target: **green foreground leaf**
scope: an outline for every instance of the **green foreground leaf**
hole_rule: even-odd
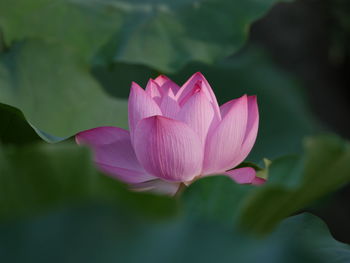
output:
[[[255,233],[268,233],[283,219],[307,207],[319,199],[331,193],[350,182],[350,143],[333,136],[319,136],[305,140],[305,153],[301,157],[293,156],[280,158],[272,162],[268,171],[268,180],[263,186],[237,185],[228,178],[215,176],[199,180],[193,184],[185,191],[183,203],[191,215],[197,218],[203,217],[231,225],[238,221],[245,229]]]
[[[97,172],[92,163],[90,154],[87,149],[74,145],[66,144],[52,145],[39,144],[35,145],[30,145],[20,148],[16,148],[9,146],[0,148],[0,220],[15,218],[40,213],[60,207],[66,207],[70,205],[75,205],[94,202],[102,202],[118,204],[128,207],[133,207],[137,210],[143,211],[146,214],[153,215],[172,214],[175,210],[175,201],[169,198],[129,192],[124,186],[115,180]],[[152,206],[146,206],[144,205],[152,202]]]
[[[292,157],[288,158],[283,158],[272,163],[269,169],[269,181],[266,185],[257,190],[255,194],[249,197],[246,204],[246,208],[242,216],[242,221],[245,226],[253,231],[264,232],[271,230],[280,220],[306,207],[322,197],[336,190],[350,182],[350,144],[337,137],[327,136],[314,137],[305,141],[305,154],[299,158]]]
[[[195,221],[182,218],[155,223],[143,220],[128,214],[123,210],[117,210],[101,206],[89,206],[79,209],[72,209],[54,213],[44,217],[24,222],[17,222],[4,225],[0,227],[0,253],[4,262],[34,262],[38,263],[45,262],[59,263],[64,262],[86,262],[90,263],[119,262],[167,262],[171,263],[184,262],[238,262],[247,263],[264,262],[277,263],[281,262],[290,263],[300,262],[305,263],[347,263],[350,258],[350,250],[349,246],[336,241],[331,236],[324,223],[317,218],[308,214],[296,216],[286,220],[270,235],[263,239],[257,239],[236,230],[202,220]]]
[[[323,195],[332,191],[349,181],[349,144],[336,137],[321,136],[307,141],[305,155],[301,158],[283,158],[272,163],[269,168],[269,182],[261,187],[239,185],[224,177],[210,177],[197,181],[186,190],[179,206],[170,198],[129,192],[115,180],[97,173],[91,162],[91,157],[87,149],[74,145],[64,144],[50,145],[46,144],[28,145],[18,149],[8,146],[0,147],[0,219],[0,256],[6,262],[116,262],[192,262],[198,260],[202,262],[259,262],[262,258],[268,262],[345,263],[350,259],[349,247],[333,239],[322,222],[310,215],[301,215],[285,220],[279,225],[284,218]],[[275,229],[267,235],[257,238],[252,233],[269,230],[277,225]],[[243,222],[245,229],[239,229]],[[32,217],[39,213],[42,217]]]

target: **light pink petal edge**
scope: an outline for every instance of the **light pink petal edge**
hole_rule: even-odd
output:
[[[179,189],[180,183],[177,183],[169,182],[159,179],[155,179],[157,180],[154,180],[142,183],[132,185],[130,189],[139,192],[150,192],[152,193],[173,196],[177,193],[178,189]]]
[[[152,99],[150,95],[143,90],[139,85],[133,82],[131,88],[128,104],[129,124],[129,128],[132,135],[138,122],[142,119],[152,116],[159,115],[163,115],[159,107],[156,102]]]
[[[146,173],[144,169],[140,165],[137,159],[131,144],[129,132],[120,128],[114,127],[100,127],[80,132],[76,136],[76,142],[80,145],[86,145],[91,148],[94,156],[94,160],[97,166],[104,172],[126,183],[138,183],[154,179],[154,177]]]
[[[179,90],[181,88],[174,82],[169,78],[167,76],[161,75],[155,79],[155,82],[159,85],[160,89],[163,94],[167,94],[170,89],[175,95]]]
[[[189,97],[193,94],[193,89],[196,89],[196,84],[201,83],[201,86],[203,86],[203,89],[206,94],[211,102],[214,109],[215,117],[219,120],[221,119],[219,106],[215,95],[211,87],[206,79],[201,72],[196,72],[185,82],[176,95],[180,106],[182,106]]]
[[[248,119],[246,131],[239,159],[241,163],[245,158],[246,158],[253,147],[255,143],[257,137],[259,124],[259,114],[257,101],[257,97],[255,96],[249,96],[248,99]]]
[[[145,91],[155,102],[159,105],[162,99],[163,94],[161,93],[159,85],[152,79],[149,79],[149,80],[146,86]]]
[[[224,174],[228,176],[236,182],[236,183],[241,184],[247,184],[260,185],[266,182],[265,181],[263,178],[261,178],[256,176],[256,170],[251,167],[242,167],[244,168],[239,168],[228,171],[224,173]]]
[[[208,136],[206,143],[204,164],[203,165],[203,174],[205,175],[221,173],[238,165],[240,162],[239,158],[242,144],[244,139],[246,129],[248,113],[248,107],[247,96],[245,95],[234,102],[220,123]]]

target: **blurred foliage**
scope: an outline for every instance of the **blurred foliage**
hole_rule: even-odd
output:
[[[19,148],[9,146],[3,147],[0,151],[0,189],[1,194],[0,203],[0,220],[9,219],[34,214],[62,206],[101,201],[105,202],[120,203],[128,207],[140,207],[146,214],[150,214],[154,213],[158,216],[162,214],[168,214],[175,210],[175,205],[174,200],[146,194],[137,194],[131,193],[121,184],[115,180],[97,172],[92,163],[90,154],[88,149],[69,144],[52,145],[42,144],[34,144]],[[152,206],[145,206],[150,203],[152,203]]]
[[[322,221],[309,214],[300,215],[285,220],[274,232],[262,239],[255,238],[242,232],[235,228],[209,222],[204,219],[191,220],[185,216],[175,218],[171,220],[156,223],[133,216],[120,209],[116,210],[110,207],[95,205],[72,209],[67,209],[52,213],[44,217],[5,224],[0,229],[0,253],[4,261],[13,263],[32,262],[40,263],[49,262],[55,263],[86,262],[154,262],[239,262],[246,263],[261,262],[278,263],[282,262],[289,263],[301,262],[308,263],[347,263],[350,258],[350,247],[333,239]]]
[[[268,181],[261,187],[242,185],[237,185],[226,177],[221,178],[211,177],[199,180],[190,186],[184,193],[184,204],[193,216],[200,218],[207,218],[230,224],[238,220],[243,227],[257,233],[267,233],[283,219],[305,208],[322,197],[336,190],[350,181],[350,143],[333,136],[321,136],[313,138],[305,140],[305,153],[300,156],[287,156],[276,159],[268,168]]]
[[[323,136],[305,140],[305,154],[299,158],[293,157],[289,157],[281,158],[272,163],[269,169],[269,180],[267,187],[259,189],[247,202],[245,211],[242,216],[242,222],[246,227],[255,231],[265,231],[270,229],[283,218],[292,214],[302,209],[326,195],[338,189],[350,181],[350,144],[336,137]],[[259,217],[259,220],[254,219]]]
[[[1,55],[0,74],[0,101],[4,103],[21,109],[30,124],[44,132],[39,134],[49,141],[55,137],[45,136],[45,132],[57,137],[65,137],[70,136],[82,130],[103,125],[117,125],[125,127],[127,122],[126,101],[119,99],[113,99],[107,96],[101,89],[99,85],[90,75],[87,68],[73,60],[70,52],[58,46],[39,41],[26,41],[14,46],[7,52]],[[61,140],[64,138],[58,138],[55,140]]]
[[[11,44],[15,41],[34,38],[55,42],[72,50],[87,62],[103,63],[107,61],[124,62],[147,65],[162,71],[172,71],[177,70],[190,61],[199,61],[211,63],[218,59],[229,55],[241,47],[247,35],[250,23],[262,16],[278,0],[265,0],[261,1],[247,0],[243,2],[238,0],[230,1],[223,0],[215,1],[184,0],[178,1],[144,0],[105,0],[101,1],[89,0],[63,0],[55,3],[49,0],[17,0],[15,5],[11,0],[1,0],[0,5],[0,24],[3,29],[6,42]]]
[[[2,220],[33,214],[57,207],[84,203],[99,202],[123,205],[143,210],[145,214],[164,215],[185,211],[194,218],[204,218],[230,225],[234,222],[238,222],[254,233],[265,233],[271,231],[273,227],[286,217],[306,207],[316,200],[336,190],[350,180],[350,144],[335,136],[321,136],[306,140],[305,146],[305,154],[301,156],[295,156],[280,158],[276,160],[269,166],[267,183],[260,187],[245,185],[238,185],[228,178],[218,176],[201,179],[194,183],[184,192],[180,201],[181,206],[177,207],[173,199],[146,194],[132,193],[126,190],[124,186],[109,177],[99,174],[92,165],[88,149],[69,144],[50,145],[40,144],[29,145],[19,148],[8,146],[2,147],[0,158],[0,183],[1,187],[0,214]]]
[[[276,187],[292,191],[300,189],[315,175],[309,171],[319,172],[318,168],[320,163],[329,166],[333,176],[321,178],[323,192],[337,188],[345,177],[340,171],[349,165],[349,150],[348,146],[342,148],[340,139],[331,137],[319,137],[308,143],[303,169],[295,168],[294,161],[278,160],[270,166],[270,180],[265,186],[257,187],[237,184],[225,177],[211,177],[199,180],[186,190],[178,205],[171,198],[129,192],[119,183],[112,179],[97,173],[90,161],[90,155],[88,149],[68,144],[51,145],[37,144],[16,148],[9,145],[1,148],[0,157],[1,200],[0,255],[5,262],[109,262],[118,260],[128,262],[191,262],[198,260],[205,262],[231,262],[235,260],[242,262],[258,262],[262,257],[269,262],[348,262],[350,255],[349,247],[334,240],[321,221],[310,215],[301,215],[286,220],[269,234],[259,238],[241,230],[239,222],[248,222],[250,232],[257,230],[256,226],[249,224],[252,219],[261,227],[260,221],[266,222],[266,218],[275,222],[273,206],[280,212],[283,207],[288,214],[293,200],[280,207],[280,199],[284,200],[285,194],[275,196],[272,200],[256,198],[263,193],[275,194]],[[316,197],[314,191],[319,188],[309,188],[298,194],[312,198]],[[337,154],[330,160],[323,159],[332,152]],[[44,213],[48,215],[33,218],[33,213]],[[302,170],[306,171],[305,178],[300,178]],[[31,215],[31,219],[23,219],[23,215]],[[246,217],[244,211],[254,212]],[[265,205],[266,209],[259,209],[259,205]],[[315,176],[323,175],[322,171]],[[283,219],[277,214],[279,220]]]

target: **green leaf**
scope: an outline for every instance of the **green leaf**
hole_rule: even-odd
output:
[[[266,0],[260,1],[252,0],[240,1],[236,0],[232,1],[223,0],[215,1],[181,1],[137,0],[133,1],[119,0],[102,1],[88,0],[63,0],[53,3],[49,0],[17,0],[14,6],[11,0],[3,0],[0,4],[0,25],[4,31],[5,39],[9,42],[31,38],[37,38],[57,42],[72,49],[87,61],[93,60],[97,63],[108,61],[124,62],[136,64],[144,64],[165,72],[175,71],[190,61],[198,61],[209,63],[231,54],[239,49],[245,40],[251,23],[265,14],[277,0]]]
[[[152,69],[145,66],[127,64],[123,63],[116,63],[106,66],[99,65],[92,68],[92,72],[95,78],[99,81],[106,92],[110,95],[117,98],[128,98],[130,90],[131,84],[133,81],[139,84],[144,88],[146,87],[146,84],[150,78],[156,78],[160,73]]]
[[[105,94],[96,80],[90,75],[88,70],[83,63],[77,61],[73,54],[68,50],[55,45],[39,41],[27,41],[17,45],[8,52],[1,55],[0,60],[0,94],[1,102],[18,108],[22,111],[28,122],[33,126],[40,136],[49,141],[57,141],[73,135],[80,131],[100,126],[116,126],[127,127],[127,101],[120,99],[113,99]]]
[[[191,216],[195,218],[202,218],[231,225],[238,223],[250,231],[256,233],[268,233],[283,219],[301,210],[306,208],[314,202],[350,182],[350,144],[335,136],[319,136],[305,140],[305,153],[301,156],[288,156],[279,158],[272,162],[268,168],[268,180],[263,186],[241,185],[237,184],[227,177],[219,176],[214,176],[201,179],[190,185],[183,193],[181,203]]]
[[[127,207],[133,207],[137,210],[150,215],[159,215],[173,213],[175,209],[174,201],[169,198],[161,197],[145,194],[131,193],[122,185],[115,180],[103,175],[99,174],[93,166],[90,154],[88,150],[77,145],[63,144],[54,145],[44,144],[38,144],[36,145],[30,145],[20,148],[14,148],[9,146],[0,148],[0,220],[14,218],[26,215],[34,214],[55,208],[94,202],[100,202],[120,204]],[[144,205],[152,202],[152,208]]]
[[[318,136],[320,137],[310,138],[305,141],[305,154],[299,158],[294,157],[282,158],[273,162],[269,168],[269,179],[267,183],[247,199],[241,220],[245,227],[253,231],[260,232],[265,232],[269,231],[280,221],[284,218],[306,207],[322,197],[334,191],[344,185],[350,182],[350,143],[333,136]]]
[[[202,220],[189,220],[182,217],[156,223],[133,216],[124,210],[101,206],[89,206],[78,209],[62,210],[37,219],[6,224],[0,227],[0,252],[5,262],[49,262],[53,263],[70,262],[104,263],[111,262],[149,262],[160,263],[167,262],[171,263],[184,262],[239,262],[246,263],[263,262],[277,263],[281,262],[290,263],[347,263],[350,258],[350,251],[349,246],[336,241],[331,236],[324,223],[319,219],[308,214],[296,216],[286,220],[270,235],[262,239],[257,239],[231,227],[227,227]]]
[[[256,188],[255,186],[245,185],[240,185],[236,183],[231,179],[225,176],[211,176],[199,180],[190,185],[184,192],[181,198],[181,202],[189,215],[196,218],[205,218],[211,220],[218,221],[229,225],[233,225],[239,215],[240,217],[243,202]]]

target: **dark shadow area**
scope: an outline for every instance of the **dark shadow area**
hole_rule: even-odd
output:
[[[319,119],[333,131],[346,138],[350,138],[350,124],[349,120],[350,112],[350,95],[349,91],[350,77],[350,2],[345,0],[301,0],[291,3],[282,3],[275,6],[267,15],[252,26],[250,39],[252,43],[261,45],[266,49],[277,64],[287,71],[295,75],[301,82],[308,95],[308,99],[313,111]],[[324,218],[336,238],[344,242],[350,243],[350,206],[350,187],[349,186],[333,195],[325,206],[314,208],[312,212]]]
[[[350,138],[350,123],[348,119],[350,111],[350,94],[348,90],[350,79],[350,63],[350,2],[337,0],[304,0],[276,5],[269,14],[254,25],[251,30],[251,41],[265,47],[277,64],[296,75],[302,81],[312,107],[317,116],[333,130],[346,138]]]

